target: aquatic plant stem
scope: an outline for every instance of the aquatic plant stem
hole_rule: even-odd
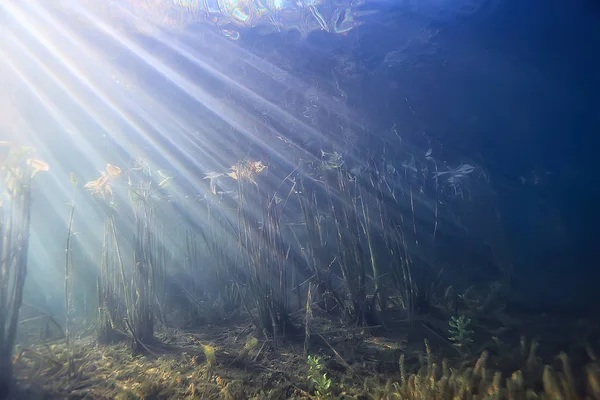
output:
[[[72,263],[71,254],[71,248],[72,230],[74,218],[75,206],[74,199],[75,193],[74,191],[72,200],[70,213],[69,217],[65,250],[65,275],[64,286],[65,306],[66,320],[65,331],[66,343],[68,347],[70,342],[71,318],[70,311],[71,307],[70,300],[70,272]]]
[[[27,267],[31,205],[31,171],[27,168],[3,166],[0,170],[0,193],[2,200],[0,207],[0,238],[2,242],[0,246],[0,399],[8,398],[12,383],[12,354],[16,337],[19,313],[22,302],[25,279],[27,272]]]

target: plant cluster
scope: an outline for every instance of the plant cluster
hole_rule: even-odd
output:
[[[439,365],[431,354],[428,354],[427,361],[416,373],[406,374],[402,368],[403,360],[401,358],[401,382],[390,382],[382,389],[375,389],[376,398],[388,400],[397,399],[409,400],[418,399],[446,400],[457,399],[514,399],[518,400],[535,399],[600,399],[600,368],[596,362],[588,365],[582,378],[586,383],[586,393],[583,397],[577,387],[577,381],[573,375],[569,359],[564,352],[558,356],[561,365],[556,368],[547,365],[532,369],[530,364],[524,365],[527,371],[517,370],[506,377],[500,372],[488,367],[490,355],[486,350],[479,357],[474,364],[468,364],[458,368],[452,368],[446,359]]]
[[[129,170],[108,163],[97,179],[88,182],[85,186],[104,208],[105,226],[101,275],[98,285],[98,298],[101,314],[101,336],[108,339],[122,332],[129,332],[136,349],[152,338],[155,319],[170,314],[163,309],[169,305],[158,300],[168,295],[158,288],[167,284],[164,269],[166,253],[159,238],[163,224],[172,224],[175,218],[184,229],[183,249],[169,249],[169,258],[182,265],[186,277],[177,296],[188,305],[187,320],[200,319],[203,301],[209,301],[229,316],[239,311],[248,313],[259,331],[266,337],[278,340],[301,329],[292,313],[295,307],[306,307],[305,335],[308,340],[312,304],[322,308],[332,318],[357,326],[384,325],[386,312],[391,308],[400,309],[411,322],[423,297],[431,290],[426,278],[436,272],[426,273],[431,265],[421,265],[416,275],[411,246],[418,246],[427,233],[418,230],[413,189],[397,187],[401,184],[399,172],[385,160],[371,160],[359,171],[350,167],[340,152],[322,152],[310,161],[299,160],[295,169],[280,177],[275,169],[267,180],[268,167],[260,160],[243,159],[223,172],[205,172],[206,191],[196,196],[183,196],[177,191],[168,192],[167,185],[176,179],[163,170],[151,167],[148,161],[139,158]],[[122,224],[117,223],[126,215],[133,215],[135,223],[133,265],[124,260]],[[117,192],[126,192],[130,203],[125,208]],[[433,234],[438,230],[438,212],[436,203]],[[177,218],[168,211],[173,204],[180,214]],[[309,285],[313,285],[311,300],[307,302]],[[470,169],[461,171],[461,179],[471,173]],[[436,180],[451,174],[440,173],[434,176]],[[466,346],[459,331],[458,344]],[[193,205],[185,201],[193,197]],[[193,212],[196,218],[187,218]]]
[[[451,316],[449,323],[450,328],[448,329],[450,342],[451,340],[454,346],[464,351],[468,351],[468,347],[473,343],[473,338],[474,332],[471,325],[471,319],[466,317],[465,315],[461,315],[457,317],[455,316]]]
[[[36,150],[30,148],[12,149],[9,143],[0,142],[0,398],[6,398],[10,390],[12,375],[12,358],[19,319],[19,313],[23,298],[23,289],[27,272],[31,201],[31,190],[32,178],[40,171],[48,171],[49,167],[47,163],[31,157]]]
[[[332,382],[330,378],[328,378],[320,357],[316,356],[308,355],[307,359],[308,367],[308,378],[318,400],[323,400],[331,398],[332,394]]]
[[[84,187],[99,199],[105,214],[103,253],[101,267],[101,277],[98,282],[97,289],[100,314],[100,338],[109,341],[119,337],[119,332],[127,331],[131,335],[133,351],[148,351],[148,344],[153,340],[155,320],[161,313],[158,288],[164,278],[164,249],[161,230],[155,218],[155,199],[160,189],[166,186],[172,179],[165,171],[155,170],[158,181],[151,176],[153,171],[143,159],[137,159],[133,167],[125,171],[116,165],[107,164],[100,177],[87,183]],[[127,213],[118,203],[114,191],[115,187],[126,189],[129,201],[129,212],[134,216],[134,238],[131,268],[126,269],[116,216]]]
[[[385,327],[389,310],[401,312],[409,323],[414,322],[422,298],[433,291],[431,283],[421,278],[430,266],[422,263],[415,269],[414,249],[436,236],[438,220],[437,203],[432,221],[418,221],[414,206],[419,190],[400,186],[407,182],[418,185],[418,169],[411,164],[406,167],[406,180],[400,179],[398,170],[386,160],[371,159],[360,171],[353,170],[340,152],[323,152],[310,161],[300,160],[292,172],[269,168],[260,160],[241,160],[224,172],[205,173],[205,190],[199,194],[182,193],[178,178],[140,158],[129,168],[107,164],[97,177],[84,185],[98,206],[104,220],[100,267],[96,290],[99,315],[99,338],[107,342],[129,336],[133,352],[152,352],[157,323],[172,324],[177,311],[184,309],[183,316],[186,320],[178,326],[201,325],[204,310],[211,308],[220,321],[242,312],[249,315],[260,337],[274,344],[302,332],[296,309],[304,313],[305,352],[319,333],[312,322],[314,308],[320,308],[320,315],[350,327]],[[65,306],[67,310],[67,339],[73,319],[71,295],[73,264],[71,254],[75,205],[73,197],[67,235],[65,269]],[[315,388],[325,397],[331,390],[331,380],[321,368],[318,359],[309,358],[309,367]],[[470,322],[459,319],[451,321],[451,340],[465,349],[471,341]],[[407,171],[416,172],[409,180]],[[447,175],[435,175],[436,181]],[[74,190],[78,179],[72,178]]]

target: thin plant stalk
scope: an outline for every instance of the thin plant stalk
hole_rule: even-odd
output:
[[[65,249],[65,277],[64,288],[65,304],[66,320],[65,331],[66,343],[68,347],[70,342],[71,320],[71,305],[70,274],[72,267],[72,251],[71,247],[72,231],[74,219],[75,207],[74,196],[74,192],[71,207],[68,223],[67,234]]]
[[[0,283],[0,399],[8,398],[12,384],[12,354],[15,342],[18,323],[19,311],[22,303],[23,289],[27,272],[27,256],[28,252],[31,203],[31,173],[28,168],[3,166],[0,169]]]

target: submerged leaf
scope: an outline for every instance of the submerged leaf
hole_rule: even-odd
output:
[[[264,164],[259,160],[260,161],[252,162],[250,164],[250,170],[254,173],[259,174],[268,167]]]
[[[206,176],[202,179],[215,179],[222,176],[224,175],[221,173],[213,172],[209,172],[204,174]]]
[[[78,184],[78,180],[77,176],[74,172],[70,172],[69,176],[71,184],[75,186],[79,185]]]
[[[233,171],[227,173],[227,177],[228,176],[236,180],[238,179],[238,175],[237,171],[233,170]]]
[[[120,167],[109,164],[107,164],[106,167],[106,173],[107,171],[109,175],[114,176],[118,176],[120,175],[122,171]]]
[[[87,189],[93,194],[111,195],[112,191],[111,187],[109,183],[109,175],[103,173],[102,176],[95,180],[87,182],[83,187]]]
[[[50,167],[49,166],[46,162],[36,159],[28,159],[27,162],[33,168],[38,171],[49,171]]]
[[[171,176],[167,171],[159,169],[160,170],[157,170],[158,175],[163,178],[166,179],[172,178],[172,174]]]
[[[85,188],[91,191],[92,190],[97,186],[97,180],[92,180],[94,181],[90,181],[85,184],[84,187]]]
[[[140,196],[139,195],[135,190],[130,190],[129,193],[129,197],[132,204],[134,204],[140,200]]]
[[[167,177],[165,178],[159,183],[158,187],[163,187],[167,185],[172,179],[171,177]]]

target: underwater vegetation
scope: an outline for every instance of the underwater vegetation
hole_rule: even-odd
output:
[[[599,344],[596,322],[565,317],[558,319],[507,312],[504,307],[510,270],[503,270],[487,282],[467,286],[444,280],[443,268],[423,261],[419,252],[446,236],[450,215],[434,206],[430,210],[433,217],[427,221],[414,212],[420,184],[435,185],[436,192],[450,200],[463,191],[461,185],[475,169],[469,165],[429,173],[413,159],[401,172],[387,161],[374,159],[359,168],[348,164],[342,153],[321,151],[320,155],[287,171],[278,170],[259,160],[243,159],[224,171],[205,172],[202,196],[183,192],[176,176],[145,158],[136,158],[129,167],[109,163],[82,186],[88,193],[80,193],[79,178],[71,173],[72,195],[65,242],[65,322],[52,318],[18,320],[20,293],[27,265],[26,246],[31,175],[49,169],[45,163],[25,156],[3,163],[3,255],[2,296],[2,375],[6,389],[15,376],[19,398],[177,399],[600,399],[600,367],[595,351]],[[78,203],[91,200],[101,216],[98,271],[95,290],[84,295],[97,311],[91,317],[76,294],[78,269],[90,267],[73,261],[72,250],[77,244]],[[17,325],[21,333],[13,353]]]
[[[524,42],[507,41],[508,25],[492,45],[463,27],[448,40],[437,33],[452,24],[419,16],[418,7],[472,9],[495,1],[62,0],[58,2],[5,2],[0,18],[11,23],[1,49],[3,115],[11,123],[1,134],[44,144],[52,166],[37,158],[33,149],[0,144],[0,399],[520,399],[600,400],[600,316],[592,306],[590,316],[565,303],[564,313],[552,309],[537,311],[529,293],[543,285],[551,268],[524,282],[516,279],[502,224],[535,217],[524,211],[502,221],[522,200],[481,164],[503,168],[502,181],[517,179],[511,172],[547,158],[529,154],[536,141],[523,139],[558,103],[540,103],[534,87],[549,93],[542,67],[526,64],[530,59],[557,52],[525,52]],[[376,2],[404,16],[388,16],[371,32],[357,29]],[[513,126],[520,146],[502,158]],[[522,80],[500,75],[528,65]],[[466,147],[496,142],[497,148],[471,152]],[[566,61],[549,65],[553,82]],[[527,96],[517,96],[507,85],[521,85]],[[497,92],[512,108],[490,101]],[[456,56],[445,45],[460,43]],[[490,70],[467,69],[480,62]],[[491,32],[492,24],[474,24]],[[513,47],[519,57],[506,59]],[[550,163],[562,166],[563,155]],[[531,35],[537,43],[547,35]]]
[[[12,374],[13,354],[19,320],[19,313],[23,297],[23,289],[27,272],[27,263],[30,217],[32,179],[38,171],[49,171],[49,166],[44,162],[31,157],[35,149],[29,148],[12,149],[10,143],[0,141],[0,304],[0,398],[6,398],[10,390]]]

